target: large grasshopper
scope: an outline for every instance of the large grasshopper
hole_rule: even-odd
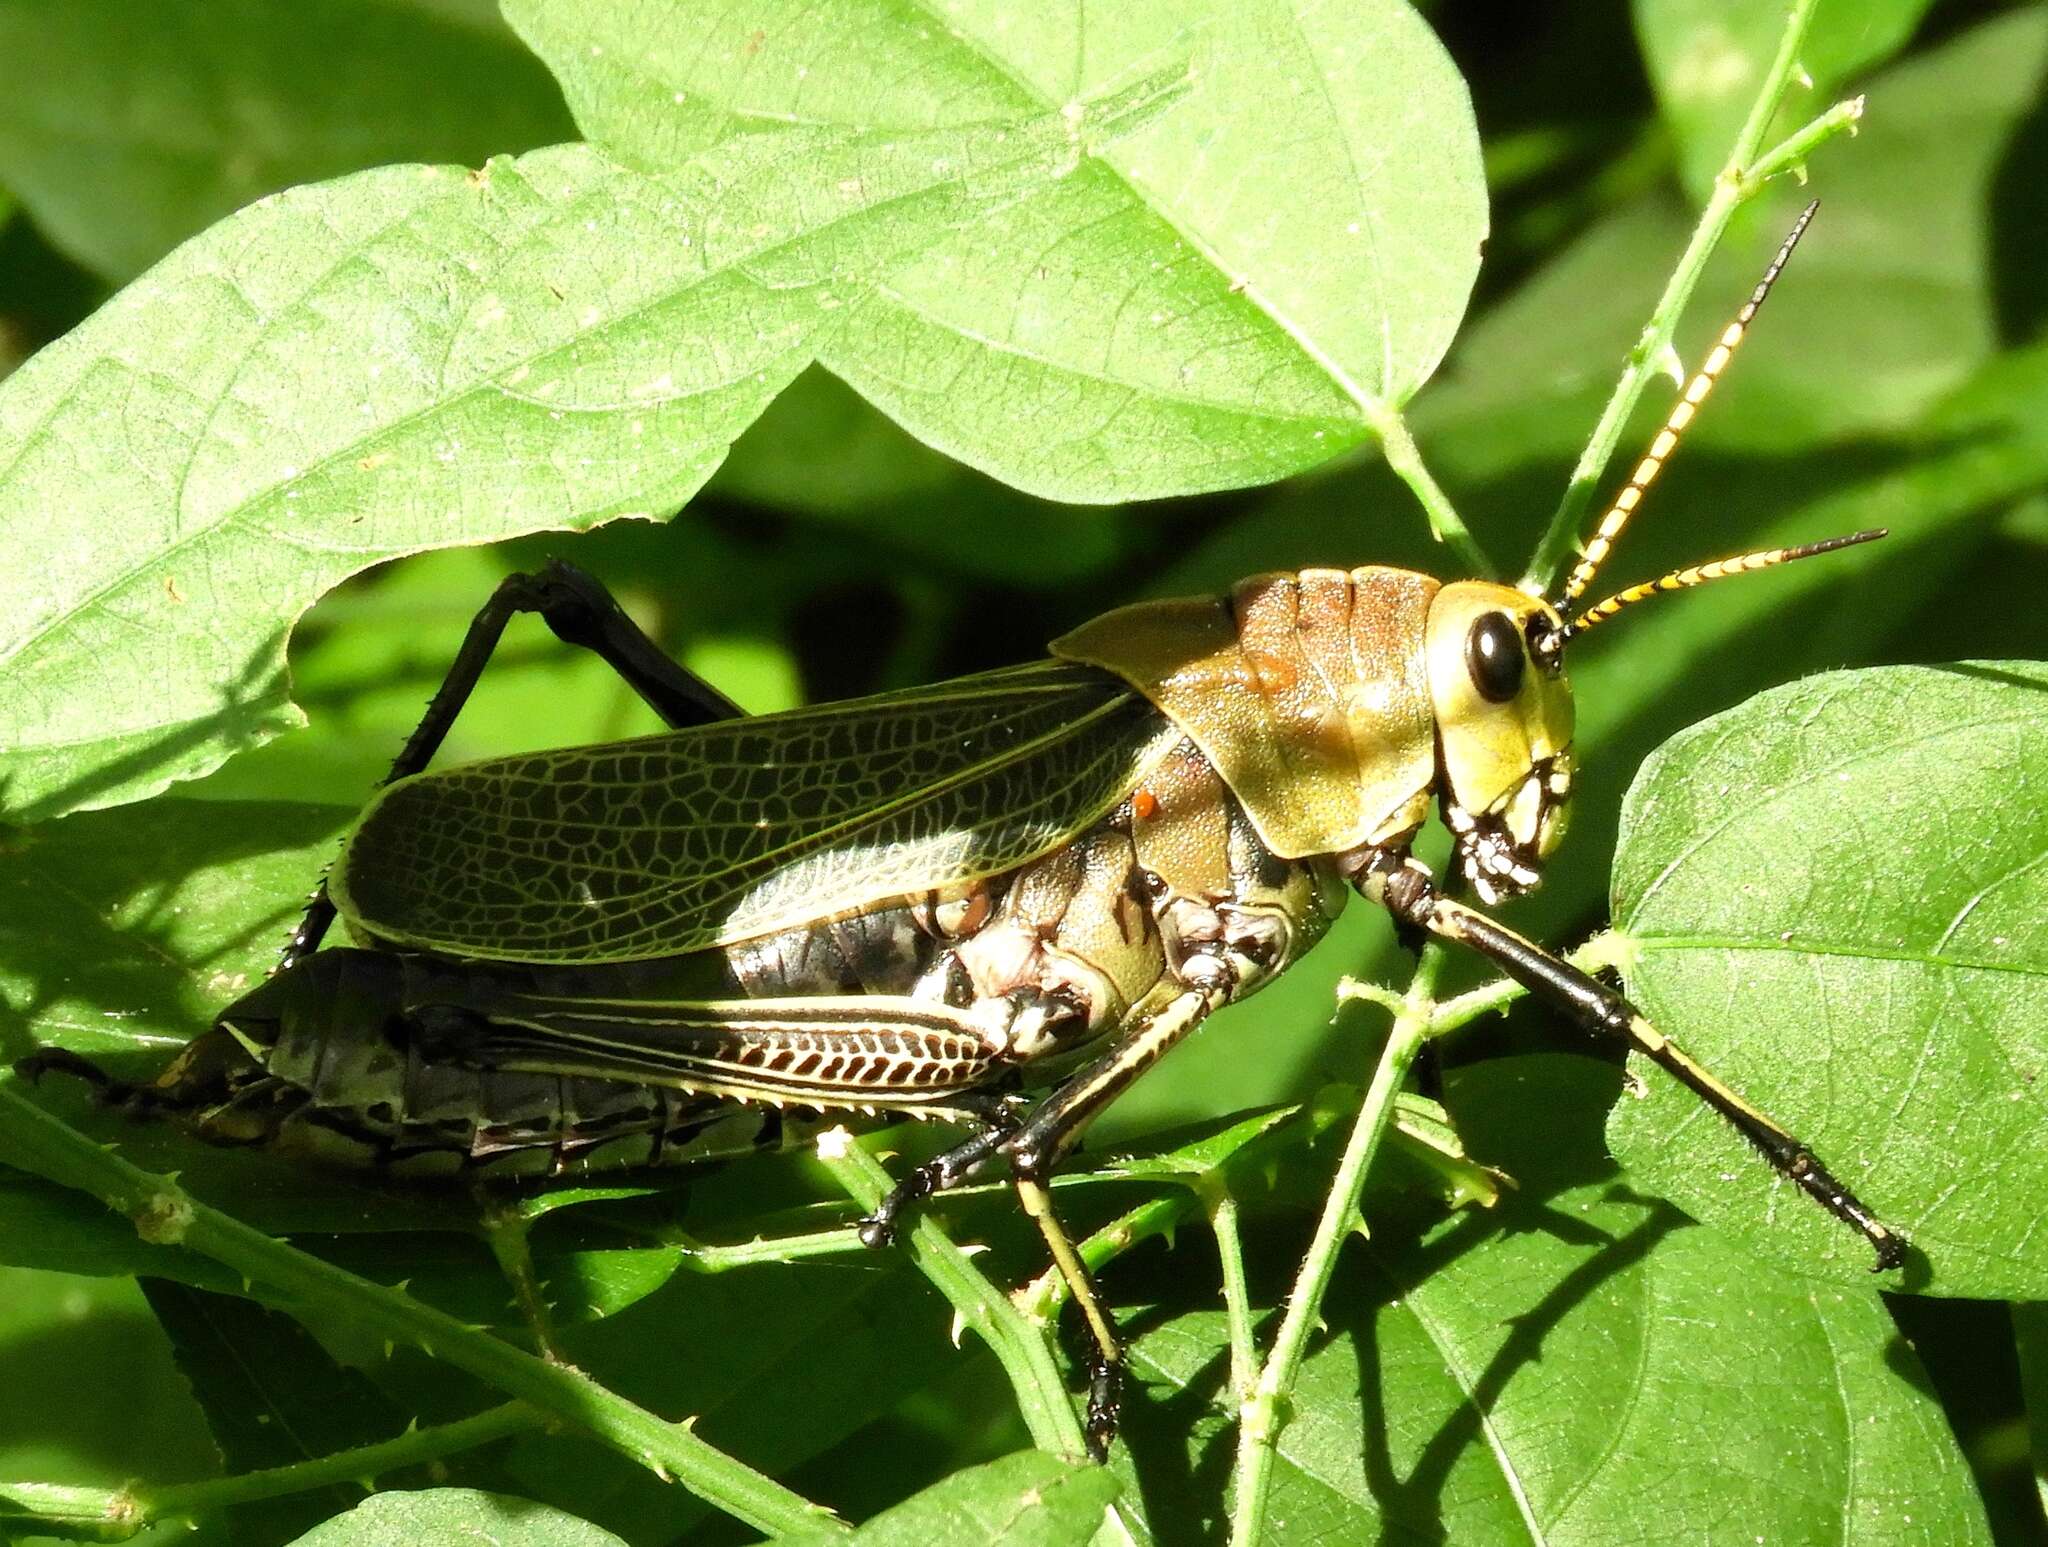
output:
[[[1450,895],[1409,851],[1433,801],[1455,838],[1454,870],[1487,904],[1535,885],[1562,835],[1573,779],[1573,699],[1562,668],[1568,642],[1645,596],[1824,552],[1878,532],[1721,560],[1627,590],[1567,617],[1759,306],[1800,232],[1796,229],[1605,517],[1556,603],[1505,586],[1380,567],[1258,575],[1222,598],[1149,602],[1116,610],[1053,642],[1050,660],[908,691],[752,719],[657,649],[595,583],[564,565],[509,578],[486,604],[386,785],[363,812],[279,968],[143,1087],[116,1086],[84,1060],[49,1050],[29,1062],[89,1075],[132,1106],[177,1113],[203,1136],[404,1171],[573,1171],[706,1158],[759,1145],[826,1114],[889,1113],[962,1124],[971,1136],[908,1174],[863,1226],[869,1244],[886,1244],[902,1207],[1003,1159],[1085,1313],[1092,1337],[1089,1436],[1098,1453],[1114,1431],[1119,1342],[1051,1208],[1045,1181],[1093,1117],[1209,1014],[1257,990],[1315,945],[1354,888],[1408,931],[1465,944],[1576,1020],[1640,1050],[1701,1096],[1804,1192],[1868,1239],[1882,1269],[1900,1263],[1904,1245],[1797,1139],[1661,1036],[1620,994]],[[525,611],[603,657],[673,729],[654,736],[424,771],[513,615]],[[337,915],[354,944],[318,950]]]

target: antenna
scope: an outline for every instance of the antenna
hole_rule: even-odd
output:
[[[1600,520],[1562,592],[1560,603],[1570,604],[1584,593],[1609,551],[1729,361],[1818,208],[1817,199],[1807,205],[1753,291],[1688,384],[1628,482]]]
[[[1631,605],[1659,593],[1689,588],[1713,581],[1827,553],[1887,536],[1887,529],[1872,529],[1792,547],[1762,550],[1680,569],[1655,580],[1630,587],[1589,607],[1572,620],[1558,637],[1556,649]]]

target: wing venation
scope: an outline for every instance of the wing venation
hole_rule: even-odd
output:
[[[554,963],[640,960],[743,940],[901,895],[990,875],[1041,854],[1109,810],[1176,737],[1162,716],[1121,681],[1090,667],[1047,661],[921,689],[591,746],[503,758],[420,774],[380,791],[348,838],[329,885],[343,916],[364,935],[396,945],[468,959]]]

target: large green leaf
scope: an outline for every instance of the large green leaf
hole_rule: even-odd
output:
[[[1616,1092],[1617,1071],[1587,1059],[1553,1056],[1491,1061],[1455,1073],[1447,1097],[1474,1152],[1520,1181],[1494,1209],[1410,1226],[1373,1215],[1373,1240],[1346,1246],[1352,1257],[1324,1308],[1330,1331],[1308,1354],[1279,1445],[1269,1517],[1275,1543],[1383,1541],[1578,1544],[1651,1540],[1712,1542],[1983,1543],[1990,1539],[1964,1460],[1873,1289],[1816,1285],[1766,1267],[1661,1202],[1625,1186],[1599,1144],[1597,1109]],[[1227,1447],[1223,1316],[1207,1307],[1175,1313],[1139,1338],[1135,1365],[1147,1389],[1127,1406],[1137,1488],[1158,1541],[1196,1541],[1220,1505],[1212,1483]]]
[[[0,636],[0,774],[9,807],[28,820],[143,797],[297,721],[281,676],[285,630],[324,588],[382,558],[418,549],[672,510],[703,482],[735,436],[809,359],[865,281],[973,215],[1073,176],[1096,140],[1140,126],[1176,100],[1175,81],[1151,78],[1077,114],[899,134],[810,127],[733,139],[660,177],[638,173],[585,146],[492,162],[484,171],[398,166],[292,192],[251,208],[192,241],[0,386],[0,535],[11,549]]]
[[[497,1547],[625,1547],[618,1537],[558,1510],[520,1498],[465,1489],[442,1488],[408,1492],[381,1492],[296,1538],[295,1547],[418,1547],[435,1543],[482,1542]]]
[[[1688,191],[1704,201],[1754,100],[1784,31],[1784,7],[1757,5],[1751,0],[1632,0],[1635,27],[1664,118],[1678,140],[1680,169]],[[1818,5],[1798,58],[1799,86],[1780,115],[1779,132],[1786,132],[1827,105],[1827,94],[1903,47],[1932,0],[1854,0]]]
[[[1092,502],[1264,481],[1321,461],[1365,436],[1368,413],[1403,403],[1438,363],[1464,310],[1487,226],[1476,136],[1466,89],[1435,38],[1404,0],[1360,0],[1314,8],[1283,0],[1140,0],[1113,7],[1017,6],[996,0],[866,0],[825,11],[791,0],[717,6],[674,0],[595,7],[556,0],[513,0],[511,20],[560,77],[585,134],[654,165],[672,165],[706,146],[789,120],[904,131],[1053,112],[1160,69],[1188,69],[1194,86],[1185,107],[1126,137],[1061,186],[1018,201],[894,271],[825,350],[825,363],[927,442],[1035,493]]]
[[[103,275],[126,279],[217,218],[279,188],[393,161],[483,162],[487,157],[572,138],[568,114],[544,69],[501,30],[403,0],[209,0],[203,5],[133,5],[124,0],[5,0],[0,5],[0,172],[51,239]]]
[[[827,1547],[828,1543],[849,1541],[863,1547],[1081,1547],[1093,1538],[1118,1490],[1117,1478],[1101,1467],[1061,1459],[1039,1451],[1028,1451],[958,1472],[863,1525],[850,1537],[828,1531],[776,1538],[776,1547]]]
[[[1839,1175],[1925,1255],[1906,1285],[1949,1294],[2017,1298],[2048,1296],[2048,1245],[2038,1227],[2048,1184],[2048,808],[2048,666],[2021,662],[1832,673],[1768,692],[1677,737],[1646,763],[1626,803],[1613,883],[1614,922],[1638,944],[1628,983],[1656,1024],[1817,1149]],[[1732,1133],[1676,1085],[1652,1073],[1648,1100],[1621,1102],[1610,1125],[1616,1152],[1635,1178],[1777,1261],[1855,1282],[1868,1262],[1867,1248],[1763,1169]]]

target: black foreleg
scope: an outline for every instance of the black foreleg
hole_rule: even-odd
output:
[[[538,614],[560,640],[595,652],[673,729],[741,716],[742,711],[714,687],[673,660],[642,632],[599,581],[565,562],[551,559],[536,573],[507,575],[474,617],[452,664],[385,778],[387,784],[423,770],[433,758],[478,683],[510,620],[519,614]],[[284,971],[318,948],[332,922],[334,911],[323,881],[281,955],[277,970]]]
[[[1906,1242],[1883,1224],[1801,1141],[1711,1073],[1660,1032],[1623,995],[1475,909],[1442,896],[1428,872],[1413,861],[1399,860],[1378,868],[1366,884],[1398,921],[1477,950],[1512,978],[1593,1032],[1617,1038],[1654,1061],[1695,1093],[1756,1148],[1773,1167],[1824,1208],[1864,1237],[1876,1254],[1876,1272],[1898,1267],[1905,1261]]]

